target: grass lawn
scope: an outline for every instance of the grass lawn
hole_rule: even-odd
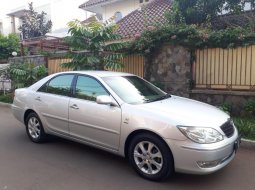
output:
[[[242,138],[253,140],[255,140],[255,117],[234,117],[233,119],[235,124],[238,129],[239,133],[241,134]]]

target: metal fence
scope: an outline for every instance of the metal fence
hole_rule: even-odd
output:
[[[0,92],[4,94],[6,94],[6,93],[11,91],[11,80],[1,80],[0,78]]]
[[[71,69],[65,68],[64,69],[61,65],[64,63],[70,62],[71,60],[72,59],[62,58],[49,58],[48,61],[48,73],[49,75],[52,74],[60,72],[69,71],[71,71]]]
[[[144,77],[144,65],[145,59],[144,61],[144,56],[140,55],[130,55],[126,57],[122,60],[122,62],[124,66],[123,68],[115,70],[113,71],[120,72],[124,72],[133,74],[137,75],[141,77]]]
[[[9,91],[11,90],[11,80],[7,79],[4,77],[3,76],[4,71],[6,70],[9,65],[10,64],[0,64],[0,90],[1,94],[3,92],[4,94]]]
[[[255,45],[251,46],[233,48],[229,49],[215,48],[196,50],[196,60],[194,65],[193,63],[193,79],[195,80],[195,84],[196,88],[209,89],[218,89],[241,90],[255,90]]]

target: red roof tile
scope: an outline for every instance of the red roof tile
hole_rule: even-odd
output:
[[[155,0],[150,3],[149,3],[140,9],[136,10],[132,12],[122,19],[117,23],[119,27],[117,31],[117,33],[121,35],[125,38],[132,38],[136,36],[137,34],[141,34],[146,28],[147,27],[162,23],[162,25],[165,21],[165,19],[164,14],[168,11],[170,10],[172,4],[172,0]]]

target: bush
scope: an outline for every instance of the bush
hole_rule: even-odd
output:
[[[13,95],[11,94],[8,94],[4,95],[0,95],[0,102],[7,103],[12,103],[13,101]]]
[[[231,114],[232,109],[232,105],[230,103],[226,103],[226,102],[222,104],[219,108],[220,109],[228,114]]]
[[[10,76],[9,76],[13,83],[15,89],[16,88],[20,88],[27,87],[31,85],[47,75],[47,70],[45,66],[43,65],[38,65],[31,63],[26,63],[24,64],[14,64],[9,67],[9,72],[8,72]]]
[[[3,36],[1,33],[0,35],[0,59],[7,59],[13,55],[11,55],[14,51],[18,53],[20,52],[20,50],[19,39],[17,35],[15,34],[10,34],[7,36]]]
[[[255,101],[251,100],[247,100],[244,104],[244,108],[246,112],[247,110],[248,114],[253,115],[251,114],[255,114]]]
[[[249,117],[245,118],[238,117],[234,118],[234,122],[238,130],[242,137],[243,138],[253,140],[255,140],[255,118],[247,118]]]

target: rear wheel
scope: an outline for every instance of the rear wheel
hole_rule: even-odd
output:
[[[31,113],[27,116],[26,120],[25,125],[26,123],[26,130],[27,134],[31,141],[37,143],[41,143],[45,141],[47,136],[44,131],[41,121],[36,113]]]
[[[134,137],[131,142],[129,148],[128,154],[130,163],[138,174],[143,177],[147,179],[155,181],[159,181],[165,179],[170,176],[173,172],[173,158],[171,153],[168,147],[163,140],[156,136],[148,133],[140,134]]]

